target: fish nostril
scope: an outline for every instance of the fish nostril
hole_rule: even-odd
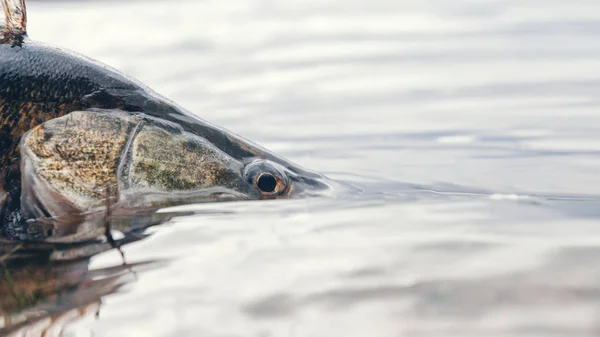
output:
[[[267,193],[272,193],[276,192],[277,186],[278,185],[277,180],[271,173],[264,172],[257,179],[256,184],[257,186],[262,192]]]

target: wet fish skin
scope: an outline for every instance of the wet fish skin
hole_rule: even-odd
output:
[[[78,54],[27,39],[19,46],[8,44],[0,44],[0,168],[9,166],[18,156],[16,149],[23,133],[47,120],[64,115],[72,111],[94,108],[109,109],[117,109],[133,112],[140,112],[178,124],[185,130],[200,135],[233,157],[238,159],[255,156],[270,158],[280,161],[269,153],[252,145],[247,144],[237,137],[201,120],[172,102],[160,96],[147,87],[109,67]]]
[[[164,128],[173,127],[199,136],[241,164],[246,164],[256,159],[266,160],[284,166],[294,184],[294,193],[299,194],[304,191],[328,189],[328,185],[323,183],[323,175],[302,168],[239,136],[202,120],[139,82],[122,74],[116,70],[79,54],[31,40],[25,36],[16,43],[0,43],[0,199],[5,199],[4,205],[0,205],[0,233],[4,224],[24,222],[20,211],[21,189],[20,161],[18,147],[23,134],[46,121],[80,110],[101,109],[148,115],[164,122]],[[21,236],[14,233],[7,236]],[[18,225],[14,229],[23,230]]]
[[[239,144],[221,130],[200,120],[171,102],[159,96],[147,87],[109,67],[83,56],[26,39],[22,45],[0,44],[0,169],[4,169],[12,165],[18,165],[18,153],[17,148],[22,135],[28,130],[50,119],[62,116],[76,110],[84,110],[92,108],[111,109],[134,112],[140,112],[176,123],[186,130],[200,135],[233,157],[238,158],[250,157],[256,155],[270,157],[267,153],[257,149],[248,150],[253,147]],[[5,188],[14,183],[6,181]]]
[[[58,49],[35,43],[26,42],[20,46],[13,46],[9,44],[0,44],[0,167],[6,167],[18,160],[17,146],[23,133],[47,120],[64,115],[74,110],[94,107],[117,108],[122,104],[119,100],[108,96],[100,97],[99,93],[106,88],[118,88],[132,90],[136,88],[134,84],[118,76],[105,68],[84,58],[68,54]],[[94,92],[99,99],[90,99]]]

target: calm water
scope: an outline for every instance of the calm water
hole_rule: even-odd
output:
[[[42,319],[26,321],[13,316],[13,334],[81,336],[370,336],[595,336],[600,334],[600,98],[600,5],[597,0],[551,1],[400,0],[394,1],[207,0],[203,1],[63,2],[29,2],[30,37],[73,49],[121,69],[204,118],[255,141],[297,163],[362,188],[365,193],[328,199],[218,204],[186,207],[199,213],[178,218],[148,231],[150,237],[124,247],[128,267],[115,250],[97,256],[70,275],[83,283],[77,291],[53,299],[35,312]]]

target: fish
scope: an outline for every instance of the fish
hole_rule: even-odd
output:
[[[134,79],[106,65],[78,53],[30,39],[26,30],[27,18],[24,0],[2,0],[7,24],[0,29],[0,235],[7,237],[46,237],[62,231],[32,233],[23,226],[32,219],[54,219],[82,214],[106,207],[106,199],[117,208],[129,209],[201,202],[275,199],[326,195],[340,184],[316,172],[301,167],[234,133],[206,121]]]

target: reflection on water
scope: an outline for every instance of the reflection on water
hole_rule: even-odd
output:
[[[84,240],[81,236],[77,242],[74,238],[65,237],[65,242],[17,242],[0,240],[0,332],[13,336],[32,335],[51,336],[60,334],[65,325],[71,321],[98,312],[103,296],[113,293],[126,284],[134,280],[136,272],[145,267],[156,265],[158,261],[148,261],[130,264],[123,260],[121,264],[110,267],[89,270],[90,257],[147,237],[138,229],[132,228],[129,232],[121,233],[121,237],[111,244],[105,240],[92,239]]]
[[[595,41],[600,28],[597,0],[555,1],[369,1],[208,1],[179,1],[176,6],[159,1],[107,2],[31,2],[28,27],[32,38],[66,46],[110,64],[135,77],[208,120],[239,133],[307,167],[363,188],[364,194],[318,199],[188,206],[195,215],[180,216],[142,233],[150,236],[122,247],[127,265],[114,249],[92,257],[88,263],[66,263],[81,283],[61,274],[58,278],[74,286],[67,297],[44,299],[41,317],[63,316],[64,335],[89,336],[339,336],[501,336],[530,335],[592,336],[598,334],[598,206],[600,179],[600,119],[597,92],[600,87],[600,47]],[[25,270],[11,277],[34,283],[38,272]],[[25,316],[20,312],[10,330],[16,332]],[[76,320],[70,308],[90,308]],[[170,261],[158,266],[147,261]]]
[[[124,265],[90,271],[88,267],[89,259],[60,263],[47,263],[43,265],[24,265],[3,267],[3,274],[0,278],[2,295],[0,310],[3,319],[1,332],[11,336],[36,335],[58,335],[69,322],[91,315],[98,314],[102,300],[102,296],[113,293],[123,286],[134,279],[134,272],[140,265]]]

